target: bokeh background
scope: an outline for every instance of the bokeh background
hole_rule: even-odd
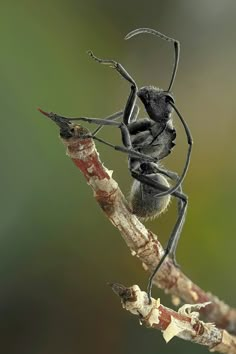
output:
[[[167,89],[173,63],[173,46],[152,36],[142,35],[129,41],[122,40],[127,32],[138,27],[152,27],[181,41],[181,59],[174,89],[177,105],[191,128],[195,143],[190,169],[184,184],[184,190],[189,196],[189,211],[176,256],[182,268],[197,284],[219,296],[232,306],[236,305],[235,271],[236,227],[235,209],[236,179],[235,147],[236,115],[235,97],[236,85],[236,4],[234,0],[124,1],[97,0],[38,1],[16,0],[1,1],[0,17],[0,44],[1,145],[0,302],[0,349],[3,354],[40,354],[111,353],[116,354],[167,353],[207,353],[205,348],[175,339],[166,346],[160,332],[145,329],[138,324],[138,319],[123,311],[118,300],[107,285],[107,281],[117,281],[129,285],[136,283],[145,289],[148,276],[139,263],[130,253],[117,231],[103,215],[83,177],[65,154],[65,149],[58,138],[58,128],[37,112],[36,107],[70,116],[104,117],[123,108],[130,87],[115,72],[92,61],[85,51],[92,48],[98,56],[116,59],[122,63],[136,80],[139,86],[151,84]],[[113,172],[124,192],[128,196],[131,181],[125,156],[100,145],[101,158]],[[181,172],[187,149],[186,138],[176,116],[176,126],[178,130],[177,145],[172,155],[166,161],[166,167]],[[159,219],[147,224],[165,244],[176,218],[176,206],[174,201],[168,212]],[[113,128],[104,128],[101,136],[115,143],[120,143],[120,132]],[[161,297],[163,303],[172,306],[168,296],[156,288],[154,294]]]

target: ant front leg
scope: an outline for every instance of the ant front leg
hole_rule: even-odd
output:
[[[121,64],[113,60],[103,59],[101,59],[95,56],[92,51],[88,51],[88,54],[96,61],[102,64],[108,65],[109,66],[113,68],[126,80],[131,83],[131,91],[126,104],[124,111],[123,121],[125,125],[128,125],[132,120],[132,119],[136,118],[135,115],[132,115],[135,105],[136,100],[136,96],[138,89],[138,88],[134,80]]]
[[[123,116],[123,111],[118,111],[120,112],[117,112],[105,118],[105,120],[116,120]],[[100,130],[105,126],[101,125],[99,127],[94,130],[91,134],[91,137],[95,137]]]
[[[105,120],[117,120],[122,117],[123,117],[124,113],[123,111],[118,111],[120,112],[115,113],[112,115],[105,118]],[[136,105],[135,104],[131,117],[131,122],[136,120],[139,112],[139,107]],[[101,125],[93,131],[91,135],[93,137],[95,137],[100,130],[105,126]]]
[[[120,146],[114,145],[98,137],[86,134],[83,138],[92,138],[104,144],[113,148],[118,151],[128,154],[129,156],[137,158],[144,161],[156,162],[156,158],[143,154],[133,149],[129,132],[127,127],[122,121],[121,123],[111,120],[84,117],[72,118],[64,117],[51,112],[52,113],[43,112],[45,111],[40,110],[40,112],[47,116],[58,124],[62,122],[64,124],[68,124],[72,121],[82,121],[96,124],[100,126],[108,125],[109,126],[115,126],[121,129],[122,141],[125,146]]]

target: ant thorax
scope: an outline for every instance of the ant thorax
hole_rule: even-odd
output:
[[[148,118],[143,118],[131,123],[128,127],[131,139],[132,145],[134,149],[143,153],[146,155],[151,156],[159,160],[160,160],[169,155],[172,149],[175,145],[174,141],[176,137],[176,131],[173,127],[172,120],[165,122],[161,121],[157,122],[153,121]]]

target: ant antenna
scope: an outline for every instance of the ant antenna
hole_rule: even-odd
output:
[[[174,66],[172,74],[171,79],[167,92],[171,92],[170,91],[172,88],[176,75],[178,67],[179,60],[180,54],[180,42],[157,31],[153,29],[147,28],[141,28],[132,31],[126,35],[125,40],[129,39],[134,36],[141,33],[149,33],[153,35],[157,36],[164,40],[174,43],[175,59]]]

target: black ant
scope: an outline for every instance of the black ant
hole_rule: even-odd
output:
[[[149,279],[147,291],[150,302],[153,279],[164,261],[168,255],[169,255],[177,267],[175,256],[177,245],[185,219],[188,200],[187,196],[183,194],[181,185],[186,175],[188,169],[193,142],[190,131],[185,121],[176,106],[171,91],[176,75],[180,53],[180,43],[176,40],[165,35],[155,30],[147,28],[141,28],[133,31],[128,34],[124,39],[129,39],[134,36],[141,33],[148,33],[157,36],[174,44],[175,59],[174,66],[169,86],[166,91],[152,86],[146,86],[138,89],[136,82],[134,80],[121,64],[113,60],[101,59],[97,57],[90,51],[88,52],[91,57],[101,64],[105,64],[113,68],[126,80],[131,84],[131,91],[123,112],[118,112],[104,119],[79,117],[81,118],[67,118],[55,115],[54,120],[80,120],[100,125],[90,136],[94,139],[103,143],[117,150],[128,154],[128,166],[131,174],[134,179],[130,195],[130,200],[133,211],[138,217],[146,219],[156,217],[165,211],[170,201],[171,195],[178,198],[178,217],[170,236],[165,250],[159,262],[153,271]],[[160,167],[159,162],[171,153],[176,135],[171,116],[174,110],[176,112],[185,130],[189,147],[184,168],[180,178],[176,173]],[[110,125],[118,127],[121,131],[123,146],[117,146],[100,139],[96,135],[103,125]],[[148,117],[137,120],[139,109],[135,104],[138,96],[145,107]],[[176,184],[171,188],[168,182],[167,178],[175,181]],[[122,123],[115,121],[123,115],[123,119]]]

